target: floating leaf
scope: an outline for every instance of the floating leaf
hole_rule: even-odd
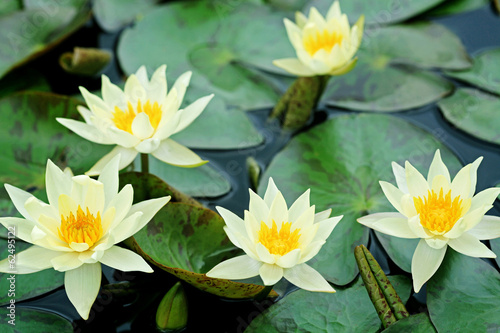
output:
[[[135,241],[131,242],[131,247],[155,265],[202,290],[224,297],[236,299],[254,297],[262,290],[263,286],[245,283],[241,283],[223,279],[208,278],[205,273],[223,260],[233,256],[232,252],[234,248],[223,230],[224,222],[219,215],[208,209],[180,203],[169,203],[160,210],[145,228],[134,235]]]
[[[199,167],[193,168],[185,168],[169,165],[149,155],[149,171],[160,178],[168,184],[182,192],[190,196],[199,197],[215,197],[223,195],[230,191],[231,186],[228,180],[208,163]],[[135,167],[136,171],[140,171],[140,154],[136,159]]]
[[[497,239],[490,240],[491,249],[497,256],[495,259],[498,265],[500,266],[500,238],[495,238]],[[500,185],[500,184],[496,186],[499,187]]]
[[[357,223],[356,219],[368,213],[393,211],[394,209],[383,193],[378,182],[383,180],[395,183],[391,168],[392,160],[402,165],[406,159],[426,174],[436,149],[440,148],[444,161],[452,171],[459,169],[460,164],[447,148],[437,141],[434,136],[400,119],[385,115],[361,114],[335,117],[293,138],[287,146],[275,156],[262,178],[259,189],[259,193],[264,193],[268,177],[272,177],[290,205],[301,194],[309,188],[311,189],[311,202],[316,205],[317,211],[333,208],[332,215],[344,215],[319,253],[309,263],[331,282],[340,285],[345,285],[354,279],[357,269],[353,254],[354,246],[368,243],[368,229]]]
[[[68,73],[88,76],[92,76],[97,74],[108,64],[111,59],[112,54],[108,51],[95,48],[89,48],[75,47],[73,52],[65,52],[60,56],[59,61],[60,66]]]
[[[451,15],[465,12],[470,11],[486,6],[489,2],[489,0],[455,0],[451,1],[445,1],[440,5],[425,13],[426,16],[438,16]]]
[[[79,0],[67,1],[65,5],[60,5],[58,1],[54,0],[44,1],[32,0],[30,1],[24,1],[24,10],[13,12],[0,18],[0,62],[0,78],[9,71],[34,58],[59,43],[75,31],[87,21],[90,15],[89,11],[84,5],[87,0]]]
[[[27,67],[23,67],[9,73],[0,80],[0,99],[15,92],[29,90],[36,91],[49,92],[51,89],[49,84],[45,77],[38,71]]]
[[[130,23],[135,19],[140,18],[160,0],[95,0],[93,3],[93,11],[97,22],[102,28],[108,32],[113,32]]]
[[[356,20],[361,15],[365,15],[367,25],[382,25],[405,21],[436,6],[437,5],[444,2],[444,0],[397,1],[391,0],[380,0],[376,1],[364,0],[352,0],[350,1],[341,1],[341,8],[343,13],[346,13],[350,20]],[[314,6],[322,13],[326,13],[332,2],[331,0],[311,0],[306,8]]]
[[[36,273],[28,274],[0,273],[0,289],[6,291],[0,295],[0,304],[8,304],[12,298],[17,302],[39,296],[62,286],[64,281],[64,273],[56,271],[50,268]],[[8,239],[0,238],[0,260],[7,258],[10,260],[14,259],[12,270],[14,273],[16,270],[14,261],[19,259],[11,257],[32,246],[18,239]],[[11,244],[11,248],[7,247]]]
[[[420,22],[405,25],[393,26],[367,31],[363,39],[361,47],[358,53],[358,62],[354,70],[345,75],[331,78],[322,99],[330,105],[351,109],[371,111],[394,112],[422,106],[437,100],[451,92],[453,88],[452,84],[436,74],[427,71],[423,71],[419,68],[467,68],[471,65],[464,47],[456,36],[443,26],[433,23]]]
[[[441,101],[438,104],[445,118],[455,126],[460,129],[473,136],[493,143],[500,144],[500,133],[498,129],[500,126],[500,98],[474,89],[460,88],[452,96]]]
[[[473,65],[470,69],[462,71],[448,71],[444,73],[449,76],[479,87],[495,94],[500,95],[500,48],[496,48],[479,53],[473,57]]]
[[[7,307],[1,307],[0,314],[3,319],[0,323],[0,331],[4,333],[32,332],[43,333],[51,333],[55,332],[62,333],[69,333],[74,332],[71,322],[62,317],[48,312],[25,308],[16,306],[14,325],[7,322],[12,319],[9,317],[10,311]]]
[[[461,254],[449,249],[442,264],[436,273],[427,284],[427,305],[432,322],[439,332],[494,332],[500,330],[500,318],[499,314],[500,304],[500,273],[493,267],[482,260]]]
[[[0,4],[0,16],[6,15],[12,12],[23,9],[22,8],[22,0],[3,0]]]
[[[409,317],[399,320],[381,332],[388,333],[398,333],[402,332],[423,333],[437,332],[431,322],[427,313],[418,313]]]
[[[110,150],[109,146],[95,144],[86,140],[71,132],[57,122],[56,117],[79,119],[79,115],[75,108],[80,102],[70,98],[48,93],[27,92],[12,95],[0,100],[0,121],[4,130],[0,132],[0,140],[3,144],[3,150],[0,159],[0,183],[8,183],[31,192],[41,200],[46,200],[45,187],[45,171],[48,158],[61,167],[70,166],[75,174],[81,174],[90,169],[93,164]],[[7,216],[13,216],[17,213],[2,185],[0,189],[0,215]]]
[[[278,88],[262,73],[253,67],[262,63],[263,68],[273,67],[271,63],[277,51],[281,52],[280,45],[291,50],[282,22],[283,16],[272,12],[268,7],[241,3],[236,3],[226,6],[217,3],[199,2],[184,2],[160,6],[149,13],[133,27],[124,31],[120,38],[118,49],[118,57],[122,67],[128,75],[134,72],[143,64],[150,68],[155,68],[164,63],[168,64],[168,79],[172,80],[188,69],[193,71],[192,85],[210,91],[223,98],[226,104],[244,109],[253,109],[272,106],[278,98]],[[270,34],[268,30],[279,31],[278,35]],[[267,25],[268,20],[275,23],[271,26]]]
[[[381,325],[376,313],[360,278],[358,278],[354,284],[347,288],[336,288],[336,293],[318,293],[301,290],[295,291],[273,305],[251,322],[245,332],[250,333],[254,332],[265,333],[294,332],[378,332]],[[390,276],[389,279],[405,303],[409,297],[411,288],[411,281],[403,276]]]
[[[419,239],[405,239],[391,236],[375,231],[375,233],[382,246],[389,256],[394,263],[403,270],[407,272],[411,272],[411,263],[413,255],[417,245],[418,245]]]

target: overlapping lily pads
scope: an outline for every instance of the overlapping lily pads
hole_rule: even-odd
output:
[[[23,1],[24,9],[15,11],[8,10],[9,13],[0,17],[0,77],[14,68],[30,60],[46,51],[61,41],[82,26],[90,18],[90,13],[86,5],[86,0],[77,0],[65,1],[64,4],[54,0],[49,1],[35,0]]]
[[[436,332],[436,330],[430,321],[429,316],[425,313],[419,313],[402,319],[393,324],[386,328],[383,332],[386,333],[412,332],[413,333],[427,333]]]
[[[147,225],[135,235],[131,247],[136,251],[147,258],[153,264],[200,289],[222,297],[237,299],[253,297],[263,290],[263,286],[220,279],[209,278],[204,273],[223,260],[234,256],[234,247],[227,237],[223,229],[225,223],[219,215],[209,209],[181,203],[169,203],[161,209]]]
[[[336,288],[336,293],[316,293],[300,290],[294,292],[275,304],[251,322],[245,332],[273,333],[286,332],[378,332],[381,323],[367,293],[362,281],[359,277],[356,282],[348,288]],[[409,299],[411,288],[411,281],[403,276],[390,276],[389,280],[404,303]]]
[[[358,63],[354,70],[343,76],[331,78],[322,99],[332,106],[368,111],[394,112],[422,106],[437,100],[450,93],[453,88],[452,84],[440,76],[429,71],[424,71],[420,68],[446,68],[459,69],[468,68],[471,64],[464,47],[456,36],[443,26],[433,23],[419,22],[410,24],[386,27],[378,29],[366,31],[361,47],[358,53]]]
[[[383,180],[395,183],[391,167],[392,160],[402,165],[406,159],[426,175],[435,150],[439,148],[445,162],[453,173],[460,168],[460,164],[450,151],[440,143],[430,134],[400,119],[386,115],[360,114],[362,115],[341,116],[328,120],[312,129],[293,138],[283,150],[277,154],[263,176],[258,191],[263,193],[268,177],[272,177],[289,204],[307,189],[311,188],[311,203],[316,205],[316,211],[332,208],[332,215],[344,215],[317,256],[310,261],[311,265],[331,282],[341,285],[347,284],[355,277],[357,270],[353,254],[354,246],[368,243],[368,229],[355,221],[364,214],[394,210],[384,195],[378,183]],[[397,245],[391,245],[388,249],[392,247],[397,250]]]
[[[93,3],[93,9],[96,20],[103,29],[109,32],[113,32],[130,23],[135,19],[140,18],[160,0],[95,0]]]
[[[463,71],[447,71],[445,75],[461,80],[495,94],[500,95],[500,48],[497,48],[485,51],[478,54],[473,57],[473,65],[470,69]]]
[[[500,144],[500,133],[498,129],[500,126],[500,98],[474,89],[462,88],[456,91],[454,95],[439,102],[438,104],[445,118],[455,126],[460,129],[473,136],[493,143]]]
[[[64,277],[64,273],[56,271],[51,268],[36,273],[28,274],[15,274],[16,270],[16,264],[17,256],[14,258],[13,256],[32,246],[16,238],[13,242],[11,237],[10,242],[11,248],[8,247],[9,243],[7,239],[0,238],[0,260],[7,258],[14,259],[12,266],[11,273],[0,273],[0,286],[5,292],[0,295],[0,304],[8,304],[12,298],[17,302],[42,295],[63,285]]]
[[[466,256],[449,249],[444,260],[439,269],[427,284],[427,305],[431,320],[439,332],[494,332],[500,330],[500,316],[498,315],[500,307],[500,273],[493,267],[481,259]]]
[[[460,13],[474,10],[488,5],[490,1],[486,0],[454,0],[452,1],[445,1],[440,5],[426,13],[426,15],[432,16],[436,16],[451,15]]]

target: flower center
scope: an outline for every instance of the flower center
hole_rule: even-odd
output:
[[[90,213],[88,207],[85,213],[79,204],[76,216],[71,212],[67,219],[61,214],[61,225],[58,230],[60,239],[69,244],[73,242],[78,243],[87,243],[90,247],[101,238],[103,231],[102,229],[100,213],[98,212],[96,218]]]
[[[315,33],[311,33],[303,37],[304,49],[312,56],[317,52],[322,49],[328,52],[330,52],[335,45],[341,43],[343,39],[343,35],[335,31],[331,32],[325,29],[321,33],[318,29]]]
[[[162,114],[161,107],[156,101],[152,106],[149,100],[143,105],[139,99],[135,110],[131,103],[128,101],[128,109],[124,111],[117,106],[115,106],[112,119],[114,123],[117,128],[128,132],[132,134],[132,124],[137,114],[143,112],[147,114],[149,118],[151,126],[156,130],[161,119]]]
[[[421,198],[413,198],[415,207],[418,214],[420,214],[420,219],[421,225],[431,231],[442,233],[448,232],[454,225],[462,215],[464,209],[463,200],[459,196],[455,197],[452,202],[450,189],[445,196],[443,193],[443,189],[441,189],[438,196],[433,190],[428,192],[427,197]]]
[[[278,232],[277,226],[274,220],[273,222],[272,228],[268,228],[264,222],[261,222],[261,228],[258,234],[259,236],[259,242],[263,244],[267,248],[271,254],[284,255],[289,252],[299,247],[300,228],[295,229],[291,234],[290,230],[292,223],[290,222],[287,223],[283,222],[279,231]]]

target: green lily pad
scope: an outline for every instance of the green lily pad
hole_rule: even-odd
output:
[[[0,16],[6,15],[12,12],[14,12],[22,9],[22,0],[5,0],[0,3]]]
[[[23,67],[18,69],[11,72],[1,79],[0,80],[0,99],[15,92],[28,90],[32,91],[36,91],[49,92],[51,89],[49,84],[45,77],[38,71],[27,67]]]
[[[27,92],[11,95],[0,100],[0,121],[4,130],[0,132],[0,140],[3,144],[3,150],[0,156],[0,183],[7,183],[31,192],[41,200],[46,200],[45,187],[45,173],[47,158],[51,160],[62,168],[70,166],[75,174],[81,174],[88,170],[95,162],[109,151],[109,147],[92,143],[71,132],[57,122],[56,117],[79,119],[80,117],[76,109],[80,102],[70,98],[48,93]],[[0,189],[0,216],[14,216],[16,212],[3,186]]]
[[[218,171],[208,163],[199,167],[193,168],[183,168],[167,164],[149,155],[149,172],[157,176],[170,185],[184,193],[190,196],[199,197],[206,197],[208,198],[221,196],[229,192],[231,188],[229,181]],[[135,171],[140,171],[140,156],[139,154],[134,163]]]
[[[473,57],[473,65],[470,69],[462,71],[445,71],[446,75],[468,83],[483,89],[498,95],[500,95],[500,48],[496,48],[479,53]]]
[[[220,279],[209,278],[204,274],[223,260],[234,256],[234,247],[227,237],[223,229],[225,223],[219,215],[208,209],[181,203],[169,203],[161,209],[149,223],[140,231],[133,236],[135,240],[131,242],[131,247],[153,264],[200,289],[222,297],[235,299],[250,298],[262,291],[263,286]]]
[[[450,93],[453,89],[453,85],[442,77],[429,71],[422,71],[421,68],[449,68],[461,69],[470,67],[471,63],[463,46],[458,38],[446,28],[438,24],[425,22],[419,22],[410,24],[386,27],[366,32],[360,49],[358,53],[358,62],[355,68],[349,73],[345,75],[331,78],[322,99],[329,105],[351,109],[370,111],[393,112],[422,106],[437,100]]]
[[[403,270],[410,273],[411,271],[411,263],[413,254],[420,239],[405,239],[391,236],[375,231],[375,233],[382,246],[389,256],[394,263]]]
[[[500,330],[500,318],[499,314],[500,304],[500,273],[493,267],[480,259],[466,256],[449,249],[442,264],[436,273],[427,284],[427,305],[431,320],[439,332],[496,332]]]
[[[402,319],[391,325],[381,332],[388,333],[398,333],[403,332],[422,333],[437,332],[431,322],[427,313],[419,313]]]
[[[378,332],[381,323],[367,293],[362,281],[359,277],[354,284],[347,288],[336,288],[336,293],[318,293],[300,290],[294,292],[273,305],[250,323],[245,332],[250,333],[254,332],[265,333],[292,332]],[[389,276],[390,281],[404,303],[409,299],[411,288],[411,281],[403,276]]]
[[[454,0],[452,1],[446,1],[440,5],[425,13],[426,16],[438,16],[451,15],[471,11],[485,6],[489,4],[490,0]]]
[[[500,144],[500,135],[498,128],[500,125],[500,98],[489,94],[484,93],[478,90],[466,88],[460,88],[452,96],[441,101],[438,104],[445,118],[455,126],[460,129],[473,136],[493,143]]]
[[[113,0],[95,0],[93,4],[93,11],[97,22],[106,32],[113,32],[130,23],[137,18],[139,19],[159,1],[159,0]]]
[[[356,222],[357,218],[369,213],[395,211],[383,193],[378,182],[383,180],[395,183],[391,165],[392,160],[402,165],[407,159],[418,169],[426,174],[436,149],[440,148],[444,161],[453,172],[460,164],[450,151],[428,133],[403,120],[385,115],[361,114],[335,117],[293,138],[285,148],[275,156],[262,178],[259,188],[259,193],[263,193],[267,184],[267,178],[272,177],[289,204],[310,187],[311,191],[311,203],[315,205],[318,212],[332,207],[332,216],[344,215],[319,253],[310,262],[327,280],[342,286],[353,280],[358,271],[353,254],[354,246],[368,243],[368,229]]]
[[[351,21],[355,21],[362,13],[366,18],[366,24],[376,26],[400,22],[407,20],[434,7],[439,4],[444,2],[444,0],[399,1],[387,0],[369,1],[371,0],[352,0],[350,1],[341,1],[341,9],[344,14],[345,12]],[[332,0],[311,0],[306,8],[314,6],[322,13],[326,15],[328,8],[332,5]],[[307,13],[309,11],[302,11]]]
[[[12,12],[7,15],[0,17],[0,62],[0,78],[14,68],[40,55],[60,42],[84,24],[90,16],[90,12],[85,5],[86,0],[75,0],[67,2],[63,5],[55,1],[47,1],[34,0],[30,1],[24,1],[24,9],[19,11]]]
[[[191,148],[206,149],[242,149],[256,146],[262,143],[264,139],[262,135],[254,128],[244,111],[228,107],[217,95],[207,106],[201,115],[190,125],[182,131],[172,136],[172,139],[182,144]],[[203,94],[197,94],[197,96],[203,96]]]
[[[39,296],[58,288],[64,284],[64,274],[51,268],[36,273],[28,274],[0,273],[0,286],[5,292],[0,295],[0,304],[8,304],[12,298],[17,302]],[[8,239],[0,238],[0,260],[7,258],[12,259],[11,255],[15,255],[32,246],[32,245],[16,239]],[[16,271],[14,261],[12,271]],[[18,260],[16,256],[14,260]],[[9,249],[9,244],[12,247]],[[7,280],[12,277],[15,278]]]
[[[263,68],[273,67],[271,63],[281,44],[290,49],[282,21],[283,15],[272,12],[270,8],[241,2],[225,6],[216,3],[202,2],[184,2],[159,6],[146,15],[131,28],[126,29],[121,35],[118,46],[118,57],[123,70],[128,74],[134,73],[140,65],[146,65],[150,70],[164,63],[168,64],[167,77],[171,82],[183,72],[189,70],[193,71],[192,81],[191,85],[214,93],[223,98],[227,105],[239,107],[246,110],[272,106],[278,99],[279,89],[265,74],[254,68],[257,63],[263,62]],[[276,37],[269,33],[269,29],[279,32]],[[266,25],[272,21],[274,25]]]
[[[0,321],[0,331],[7,333],[29,332],[46,333],[51,333],[55,332],[62,333],[70,333],[74,331],[71,322],[60,316],[47,312],[22,307],[20,308],[16,306],[15,311],[15,321],[13,321],[14,325],[8,322],[11,318],[9,316],[11,310],[5,307],[1,307],[0,314],[4,320]]]

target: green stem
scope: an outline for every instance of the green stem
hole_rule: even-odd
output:
[[[141,154],[141,169],[142,173],[149,174],[149,161],[148,154],[142,153]]]
[[[267,297],[273,289],[274,285],[267,286],[267,284],[254,298],[255,301],[262,301],[267,298]]]

